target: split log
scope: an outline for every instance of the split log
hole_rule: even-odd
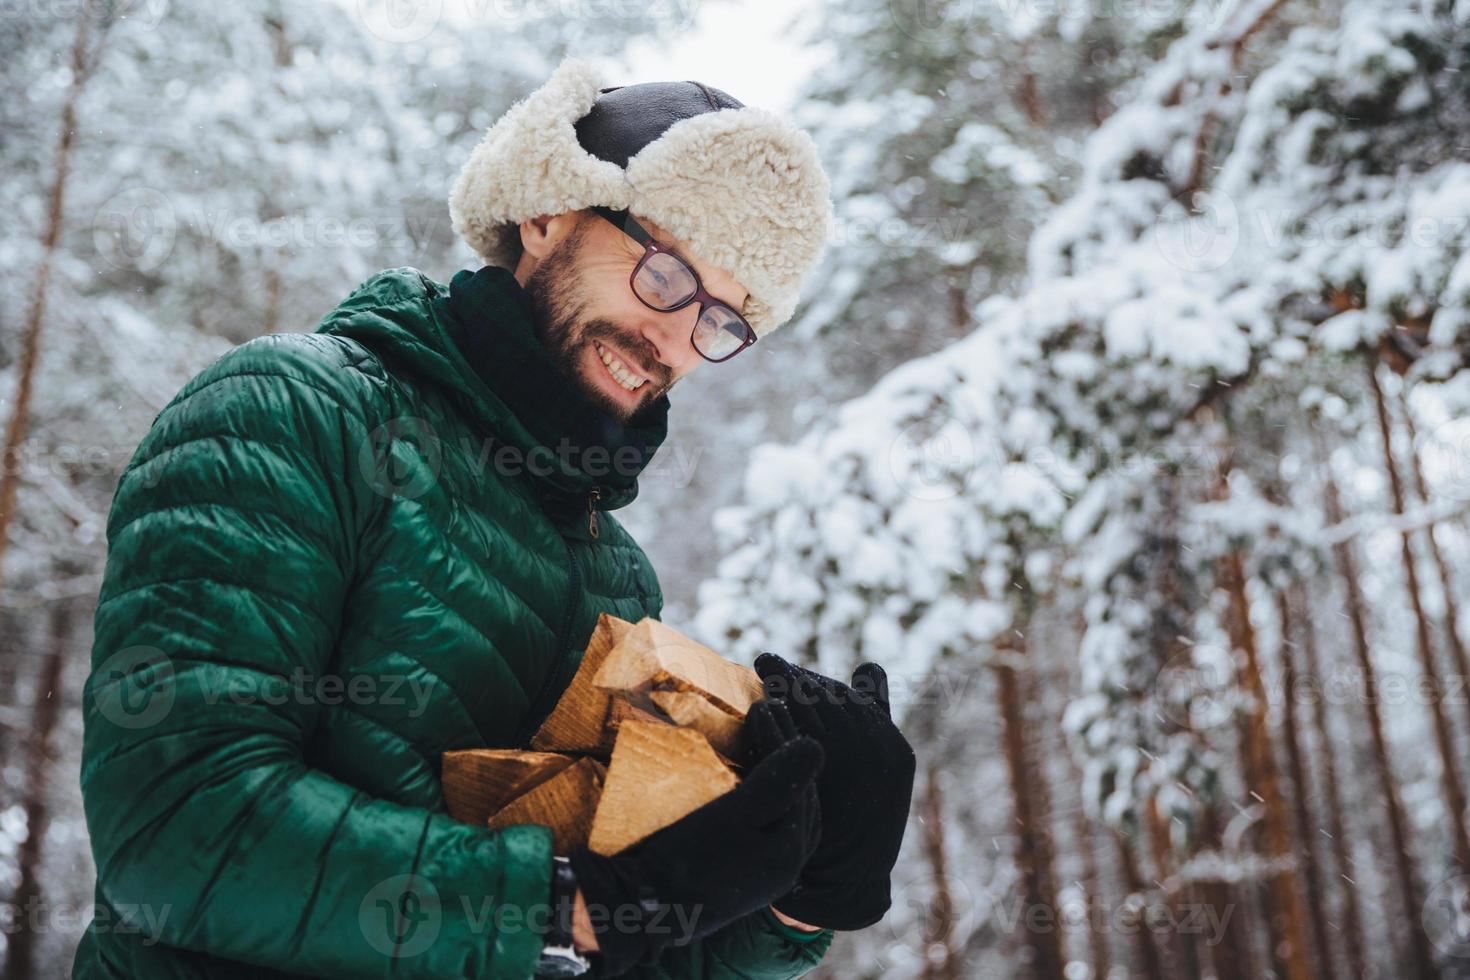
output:
[[[616,853],[738,785],[738,765],[730,759],[743,757],[739,742],[745,712],[765,695],[758,675],[648,617],[634,625],[605,613],[600,616],[576,674],[530,742],[532,750],[484,749],[445,753],[443,764],[443,790],[451,817],[491,828],[528,823],[551,826],[559,853],[583,844],[602,854]]]
[[[594,852],[611,856],[675,821],[733,788],[739,781],[733,772],[722,762],[703,734],[692,729],[628,719],[620,728],[587,845]]]
[[[743,718],[729,714],[715,707],[701,695],[690,692],[652,691],[648,692],[622,692],[613,696],[609,708],[604,752],[598,755],[605,761],[609,760],[620,726],[628,720],[691,728],[705,735],[723,764],[738,773],[745,768],[744,763],[735,760],[745,758],[739,750],[742,745]],[[674,719],[664,707],[664,703],[672,706],[685,720]]]
[[[483,826],[490,816],[518,797],[572,765],[576,760],[569,756],[551,753],[501,749],[471,749],[444,753],[441,777],[443,794],[450,815],[457,820]]]
[[[698,693],[678,691],[651,691],[650,698],[675,724],[700,731],[723,757],[743,758],[741,742],[742,717],[723,711]]]
[[[764,697],[761,679],[753,670],[725,659],[715,652],[652,618],[644,618],[625,634],[606,657],[593,679],[593,684],[604,691],[629,693],[673,691],[697,694],[722,711],[742,719],[751,705]]]
[[[602,612],[586,648],[576,673],[551,712],[531,740],[531,749],[546,752],[579,752],[599,754],[604,760],[611,752],[611,737],[606,730],[612,699],[610,693],[593,685],[593,678],[614,648],[635,627],[626,621]]]
[[[623,723],[630,720],[669,725],[675,724],[674,720],[667,716],[657,704],[645,698],[632,699],[628,696],[620,695],[610,695],[605,725],[604,744],[609,755],[613,748],[617,734]]]
[[[488,819],[487,825],[491,830],[519,824],[538,824],[552,829],[554,853],[563,854],[587,844],[602,793],[607,771],[597,759],[589,756],[577,761],[518,797]]]

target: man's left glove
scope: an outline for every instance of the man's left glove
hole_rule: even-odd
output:
[[[794,886],[800,869],[815,849],[821,827],[815,777],[823,763],[821,745],[799,734],[784,705],[767,698],[752,705],[742,726],[749,770],[734,788],[610,857],[581,846],[567,855],[584,898],[600,950],[594,956],[595,975],[609,978],[655,962],[667,945],[685,945],[763,907]]]
[[[917,762],[912,748],[891,720],[886,673],[877,663],[864,663],[855,669],[851,686],[764,652],[753,663],[768,697],[784,701],[800,733],[821,742],[825,761],[816,781],[822,820],[821,841],[791,891],[771,903],[779,912],[807,924],[841,930],[857,930],[878,922],[890,906],[890,877],[900,849],[910,806]]]

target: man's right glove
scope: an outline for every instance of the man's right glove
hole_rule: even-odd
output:
[[[807,924],[839,930],[859,930],[880,920],[891,904],[890,881],[906,827],[916,769],[915,752],[892,721],[886,674],[880,665],[870,662],[855,668],[851,686],[766,652],[757,657],[753,667],[761,677],[767,697],[784,700],[801,734],[818,739],[824,750],[825,762],[817,781],[823,824],[819,847],[800,875],[796,888],[773,902],[779,912]]]
[[[654,962],[666,945],[685,945],[763,907],[795,885],[799,871],[818,844],[821,821],[814,779],[824,763],[821,745],[800,734],[781,702],[767,698],[752,705],[741,728],[750,767],[738,786],[613,856],[598,855],[583,847],[568,855],[597,937],[599,949],[593,956],[598,977],[616,976],[635,965]]]

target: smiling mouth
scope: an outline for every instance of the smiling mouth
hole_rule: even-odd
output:
[[[647,383],[647,379],[636,372],[621,359],[598,341],[592,340],[595,350],[607,374],[626,391],[633,392],[638,390]]]

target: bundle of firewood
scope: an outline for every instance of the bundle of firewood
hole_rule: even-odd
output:
[[[634,625],[603,613],[572,681],[531,742],[532,750],[477,749],[448,752],[443,757],[442,784],[448,810],[458,820],[495,828],[528,822],[551,827],[557,854],[583,845],[600,854],[613,855],[735,787],[742,752],[740,735],[745,712],[764,695],[759,676],[649,617]]]

